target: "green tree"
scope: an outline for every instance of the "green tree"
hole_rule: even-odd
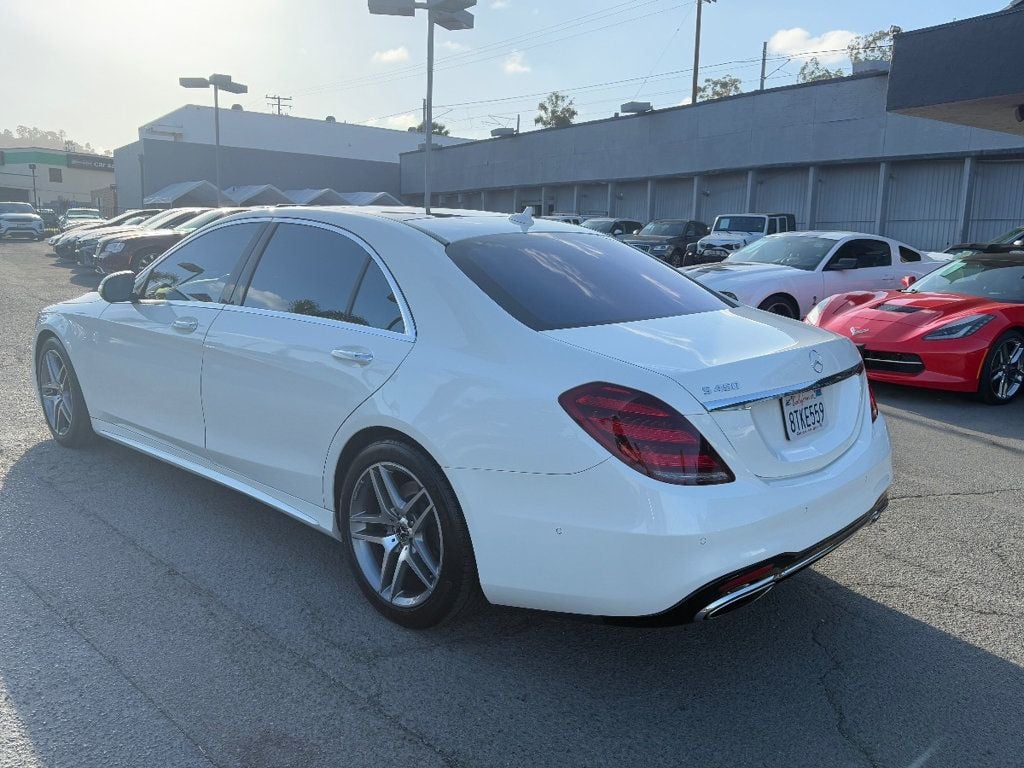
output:
[[[874,61],[878,60],[891,61],[892,57],[892,48],[893,38],[903,31],[900,27],[894,25],[885,30],[879,30],[868,34],[855,37],[847,46],[851,61],[855,63],[863,61]]]
[[[798,82],[804,83],[836,78],[844,77],[845,73],[842,69],[838,68],[834,70],[829,69],[820,63],[816,57],[812,57],[805,62],[801,67],[798,76]]]
[[[573,99],[557,91],[549,94],[545,101],[538,104],[539,113],[535,118],[534,123],[545,128],[569,126],[573,123],[578,114]]]
[[[705,101],[719,99],[740,94],[742,91],[740,78],[730,75],[725,75],[719,78],[705,78],[703,85],[698,88],[697,101]]]
[[[437,122],[432,122],[432,134],[437,135],[446,136],[450,135],[449,130],[445,125]],[[408,132],[425,133],[425,120],[420,122],[417,126],[408,127]]]

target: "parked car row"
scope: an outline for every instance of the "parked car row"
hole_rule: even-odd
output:
[[[892,239],[860,233],[811,231],[768,235],[732,253],[720,263],[684,268],[683,273],[726,297],[740,303],[816,325],[851,339],[860,351],[869,378],[892,383],[973,393],[987,403],[1002,404],[1016,399],[1024,385],[1024,251],[994,252],[959,245],[960,254],[947,261]]]

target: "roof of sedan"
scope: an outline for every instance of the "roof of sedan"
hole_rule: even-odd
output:
[[[271,210],[273,217],[308,219],[343,225],[348,217],[355,216],[390,220],[410,226],[443,243],[485,235],[523,232],[523,225],[512,220],[511,214],[457,209],[433,208],[428,216],[423,208],[388,206],[280,206]],[[530,232],[580,232],[594,234],[575,225],[537,217],[529,227]],[[266,215],[268,211],[252,211],[252,215]],[[251,214],[243,213],[230,217],[235,219],[244,217]]]

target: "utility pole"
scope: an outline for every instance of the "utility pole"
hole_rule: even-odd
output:
[[[696,24],[695,39],[694,60],[692,80],[691,103],[697,103],[700,53],[702,5],[706,2],[714,2],[717,0],[696,0],[697,5],[696,10]]]
[[[286,102],[292,102],[292,97],[285,97],[278,95],[266,95],[265,97],[269,106],[276,111],[279,116],[283,114],[283,108],[292,109],[291,104]]]
[[[766,72],[767,47],[768,43],[766,40],[763,44],[761,61],[760,80],[760,86],[759,90],[763,91],[765,87]]]

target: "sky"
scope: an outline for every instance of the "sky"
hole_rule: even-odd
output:
[[[76,0],[0,0],[0,72],[4,73],[4,97],[0,102],[0,129],[26,125],[48,130],[65,129],[74,140],[108,150],[136,140],[138,127],[188,103],[212,104],[212,94],[181,89],[177,77],[226,73],[249,86],[249,94],[227,99],[253,111],[270,111],[264,95],[292,96],[292,114],[403,129],[418,123],[425,90],[426,18],[369,16],[366,0],[108,0],[91,6]],[[446,124],[453,135],[480,139],[497,126],[514,126],[521,115],[523,131],[532,129],[538,101],[552,89],[569,93],[580,112],[577,121],[611,116],[624,101],[649,101],[657,108],[685,103],[689,99],[694,40],[695,0],[478,0],[473,31],[436,32],[435,121]],[[792,84],[809,50],[831,68],[850,68],[844,48],[851,36],[897,25],[910,30],[999,10],[1009,0],[741,0],[720,0],[704,5],[700,78],[730,74],[742,79],[744,91],[758,88],[762,42],[769,41],[768,87]]]

